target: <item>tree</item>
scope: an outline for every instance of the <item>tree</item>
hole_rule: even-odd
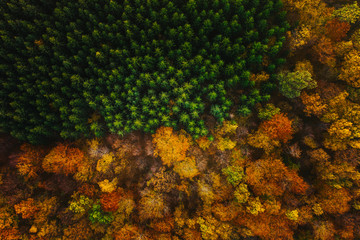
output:
[[[264,150],[267,154],[271,153],[274,149],[276,147],[282,146],[281,145],[280,141],[271,139],[269,135],[268,135],[262,131],[258,130],[253,134],[249,134],[247,140],[249,145],[250,145],[256,148],[260,148]]]
[[[305,106],[304,112],[305,112],[307,116],[314,115],[319,117],[325,112],[327,108],[327,104],[324,103],[318,93],[308,95],[304,90],[301,94],[301,98],[302,102]]]
[[[126,224],[125,226],[120,229],[120,230],[115,232],[114,236],[115,240],[130,240],[138,238],[142,239],[140,230],[137,226],[131,225]]]
[[[328,213],[333,214],[343,214],[348,211],[350,210],[350,206],[349,202],[353,199],[352,198],[349,192],[344,188],[337,189],[324,184],[319,188],[318,202],[323,210]]]
[[[348,83],[349,85],[353,87],[358,88],[360,87],[359,69],[360,51],[354,50],[353,50],[345,56],[339,76],[339,79],[344,81]]]
[[[144,194],[141,198],[139,204],[139,215],[141,220],[154,219],[159,218],[163,218],[166,211],[167,211],[167,207],[164,201],[162,194],[157,193],[154,191],[148,191],[144,193]]]
[[[177,162],[176,162],[174,167],[174,171],[179,174],[181,178],[187,178],[192,179],[196,176],[200,174],[200,173],[197,168],[195,158],[193,157],[189,157],[184,160],[185,161]]]
[[[348,22],[344,22],[337,20],[339,19],[334,18],[326,23],[325,28],[326,26],[326,34],[332,41],[337,42],[341,41],[346,35],[347,33],[350,29],[350,25]]]
[[[34,218],[37,213],[39,210],[39,209],[34,199],[33,198],[29,198],[26,200],[21,201],[19,204],[14,205],[14,207],[16,214],[21,214],[23,219],[29,219]]]
[[[110,193],[102,193],[100,201],[102,209],[107,212],[115,212],[119,207],[119,203],[122,198],[122,191],[118,190]]]
[[[307,71],[297,71],[295,72],[283,72],[278,75],[279,83],[279,90],[285,97],[290,98],[295,98],[300,96],[302,90],[306,88],[309,89],[315,88],[317,85],[316,81],[312,79],[312,78],[311,74]]]
[[[262,4],[251,4],[226,0],[213,4],[191,3],[192,7],[185,7],[179,2],[166,0],[161,4],[156,3],[143,6],[137,2],[126,1],[123,5],[114,7],[114,3],[104,3],[100,0],[95,0],[92,5],[81,2],[72,3],[64,2],[58,4],[44,3],[13,4],[12,0],[8,0],[1,7],[2,16],[1,23],[1,60],[0,74],[4,79],[4,87],[0,94],[2,110],[0,128],[18,138],[38,143],[59,137],[70,139],[93,136],[100,137],[108,130],[121,135],[133,130],[142,130],[152,133],[162,124],[185,128],[194,138],[207,135],[207,130],[199,119],[208,107],[212,115],[221,123],[228,115],[232,102],[227,93],[233,89],[241,91],[246,95],[261,87],[263,83],[278,66],[284,63],[284,59],[278,57],[284,41],[285,32],[290,26],[286,21],[286,12],[281,10],[281,4],[272,2],[264,9]],[[261,91],[253,103],[266,98],[269,94]],[[273,44],[262,40],[261,35],[272,37]],[[249,80],[251,73],[256,75],[257,84]],[[241,109],[243,113],[249,113],[251,105]],[[168,101],[174,101],[175,105],[170,107]]]
[[[185,160],[186,156],[186,152],[190,145],[190,141],[185,135],[173,133],[173,129],[169,127],[160,127],[153,136],[153,143],[155,146],[154,155],[159,156],[164,164],[171,167],[174,163],[179,162]]]
[[[111,213],[104,213],[101,208],[101,205],[99,204],[94,204],[89,212],[89,219],[91,223],[110,224],[113,219],[113,217]]]
[[[84,219],[76,223],[65,228],[64,231],[63,239],[66,240],[74,239],[85,240],[89,238],[90,237],[94,236],[93,232],[90,227],[88,223],[89,222]]]
[[[286,143],[291,139],[294,132],[293,128],[292,127],[292,120],[289,119],[285,114],[281,113],[277,114],[276,114],[269,120],[262,122],[259,127],[259,131],[263,132],[267,135],[273,140],[277,140]]]
[[[284,214],[274,215],[269,214],[265,212],[254,215],[250,213],[244,212],[239,214],[235,221],[239,226],[244,226],[250,230],[251,234],[245,236],[253,235],[257,236],[263,239],[293,239],[294,232],[293,227],[294,224]]]
[[[80,149],[72,147],[67,144],[60,143],[49,152],[45,157],[42,163],[43,169],[47,172],[59,174],[63,174],[67,175],[76,173],[79,168],[84,160],[85,157],[83,152]]]
[[[320,63],[325,64],[331,67],[335,67],[336,64],[335,53],[334,51],[335,49],[334,43],[331,40],[331,39],[324,36],[322,36],[318,41],[316,45],[313,46],[313,53]]]
[[[290,40],[290,47],[292,51],[294,51],[303,47],[309,43],[314,37],[311,28],[305,25],[303,25],[299,27],[291,37]]]
[[[348,4],[341,8],[335,10],[333,14],[336,17],[342,21],[348,22],[352,24],[356,22],[360,17],[360,7],[359,7],[357,2],[356,1],[352,4]]]
[[[298,194],[304,194],[309,186],[300,178],[294,170],[289,170],[280,160],[276,159],[271,159],[267,159],[259,160],[250,164],[250,165],[246,170],[246,180],[248,184],[254,192],[254,193],[258,195],[281,196],[285,191],[289,191]]]
[[[98,184],[102,192],[109,193],[110,193],[116,190],[118,182],[118,178],[115,178],[110,181],[107,179],[106,179],[102,181],[98,182]]]
[[[20,174],[21,175],[25,177],[25,179],[29,179],[36,178],[41,171],[41,164],[43,159],[46,154],[46,150],[44,148],[40,147],[32,146],[29,144],[23,144],[20,148],[22,152],[21,153],[17,160],[17,162],[16,166]]]
[[[259,108],[258,113],[258,115],[259,119],[264,120],[268,120],[272,118],[275,115],[280,113],[280,108],[275,107],[274,104],[265,104],[267,105],[263,108]]]
[[[315,239],[320,240],[322,240],[333,239],[335,232],[334,224],[329,221],[315,221],[313,225]]]

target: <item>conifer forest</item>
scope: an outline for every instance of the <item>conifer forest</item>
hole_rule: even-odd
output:
[[[274,240],[360,240],[360,5],[355,0],[0,0],[0,240]]]

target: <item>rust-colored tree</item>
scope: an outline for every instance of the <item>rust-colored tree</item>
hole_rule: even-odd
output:
[[[59,174],[63,174],[67,175],[76,173],[79,167],[81,166],[85,156],[83,152],[79,148],[72,147],[67,144],[60,143],[50,151],[50,153],[46,155],[43,161],[42,165],[43,169],[47,172]]]
[[[270,138],[274,140],[278,140],[284,143],[288,142],[292,137],[294,131],[292,127],[292,120],[291,120],[284,114],[282,113],[274,115],[270,120],[264,122],[260,125],[259,129],[269,136]]]
[[[19,204],[14,205],[14,207],[16,214],[21,214],[23,219],[29,219],[34,218],[36,214],[39,210],[39,208],[33,198],[29,198],[26,200],[21,201]]]
[[[103,210],[109,212],[115,212],[119,207],[119,201],[121,200],[123,193],[122,189],[119,188],[119,189],[113,192],[109,193],[103,193],[101,196],[100,202]]]
[[[289,191],[298,194],[305,194],[308,187],[308,184],[293,170],[288,169],[279,159],[263,159],[250,163],[246,170],[246,178],[247,182],[251,187],[254,193],[258,195],[281,196],[285,191]]]
[[[345,37],[347,33],[350,29],[350,25],[348,22],[344,22],[339,20],[336,18],[333,19],[327,22],[325,27],[326,29],[326,34],[332,41],[336,42],[340,41]]]
[[[320,189],[318,197],[318,201],[322,209],[326,212],[332,214],[343,214],[348,211],[350,210],[350,206],[349,202],[352,200],[350,193],[344,188],[337,189],[333,187],[331,187],[326,184],[323,184],[319,187]]]
[[[331,67],[335,67],[336,62],[335,55],[335,48],[334,44],[331,40],[331,39],[324,36],[320,38],[316,45],[314,45],[313,49],[313,53],[320,63],[325,64]]]

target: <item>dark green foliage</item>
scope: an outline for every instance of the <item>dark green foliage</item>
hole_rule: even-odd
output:
[[[137,129],[152,132],[160,125],[176,127],[182,126],[195,137],[208,134],[201,117],[206,109],[220,122],[227,118],[232,103],[229,99],[228,90],[243,90],[244,96],[248,97],[241,108],[242,114],[248,114],[255,103],[270,98],[265,92],[254,91],[255,86],[249,79],[251,73],[266,71],[272,73],[283,60],[276,57],[282,46],[285,31],[288,26],[281,9],[281,0],[268,1],[232,0],[210,1],[191,0],[185,1],[173,0],[126,0],[122,1],[98,0],[27,1],[5,0],[0,2],[0,76],[2,85],[0,92],[0,129],[9,132],[17,138],[35,143],[58,134],[62,137],[72,139],[90,135],[101,136],[107,129],[121,135]],[[264,56],[269,59],[270,65],[263,65]],[[94,114],[101,117],[93,119]]]

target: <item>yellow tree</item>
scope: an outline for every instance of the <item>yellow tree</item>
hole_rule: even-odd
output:
[[[343,62],[339,77],[339,79],[344,81],[348,83],[349,85],[353,87],[358,88],[360,87],[360,51],[356,50],[353,50],[346,55]]]
[[[172,128],[168,127],[159,127],[153,137],[153,142],[155,146],[154,155],[159,156],[164,164],[168,166],[172,166],[175,162],[179,162],[185,160],[187,151],[190,145],[190,140],[183,134],[178,134],[174,133]]]

